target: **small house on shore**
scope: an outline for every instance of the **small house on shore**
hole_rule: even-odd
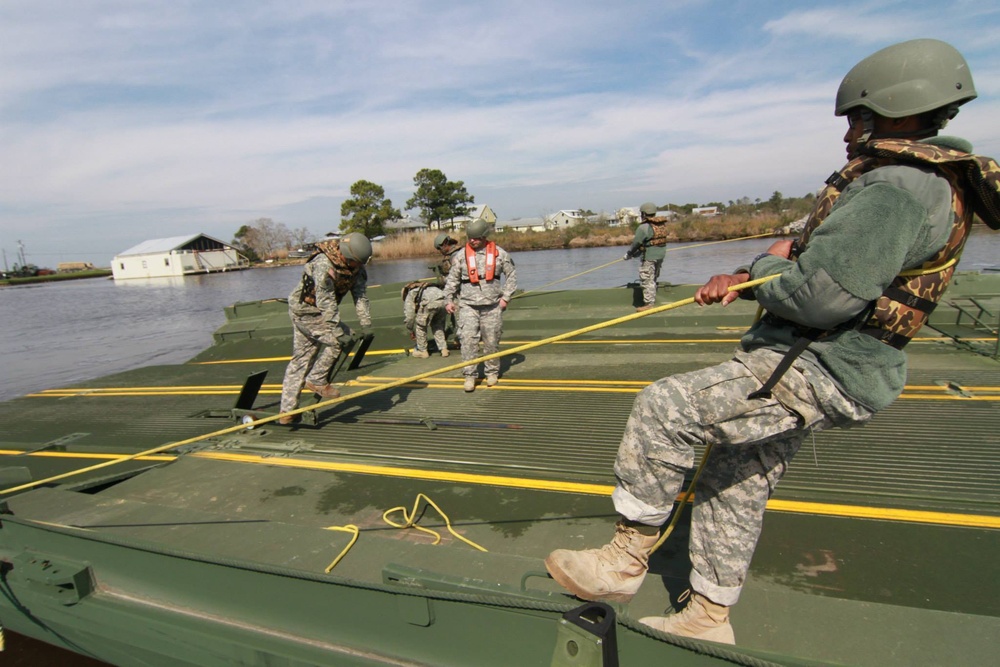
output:
[[[118,280],[179,276],[236,270],[248,268],[250,262],[231,246],[219,240],[203,234],[147,240],[116,255],[111,264],[113,279]]]

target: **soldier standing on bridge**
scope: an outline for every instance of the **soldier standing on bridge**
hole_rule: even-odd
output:
[[[491,225],[480,218],[468,223],[466,230],[468,241],[463,252],[456,253],[444,288],[447,313],[458,313],[458,333],[463,361],[468,361],[479,356],[479,342],[483,342],[483,354],[498,353],[502,327],[502,315],[517,288],[515,265],[508,252],[487,238]],[[500,359],[492,359],[484,363],[487,386],[493,386],[499,381]],[[474,392],[477,370],[476,365],[467,365],[464,370],[464,391]]]
[[[328,383],[328,376],[341,351],[342,341],[352,333],[341,321],[339,308],[342,300],[350,291],[362,329],[371,327],[370,304],[366,293],[367,277],[365,265],[372,255],[371,242],[362,233],[349,233],[341,239],[317,243],[318,250],[307,262],[300,280],[289,297],[289,311],[293,327],[293,353],[284,376],[281,401],[281,413],[296,409],[303,386],[323,398],[339,398],[339,391]],[[299,414],[279,417],[278,423],[286,425],[299,421]]]
[[[666,252],[667,234],[666,217],[656,217],[657,207],[653,202],[645,202],[640,207],[641,224],[636,229],[633,243],[624,257],[626,260],[641,256],[642,258],[639,270],[639,277],[644,303],[635,310],[642,312],[651,308],[655,305],[657,285]]]

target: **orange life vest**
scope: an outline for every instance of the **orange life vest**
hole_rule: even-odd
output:
[[[497,247],[495,242],[489,241],[485,248],[486,253],[485,276],[485,281],[491,281],[495,278],[495,273],[497,254]],[[476,263],[476,251],[468,244],[465,245],[465,256],[470,283],[477,284],[480,279]]]

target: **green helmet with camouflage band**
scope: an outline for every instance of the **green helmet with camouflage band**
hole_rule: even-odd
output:
[[[440,251],[444,245],[448,244],[455,245],[459,242],[452,238],[446,233],[440,233],[435,237],[434,244],[435,249]]]
[[[873,128],[872,113],[893,119],[937,111],[931,118],[932,129],[940,129],[958,113],[959,106],[977,97],[969,67],[964,58],[955,48],[943,41],[932,39],[916,39],[892,45],[878,51],[862,60],[850,70],[841,83],[836,96],[835,116],[844,116],[857,109],[861,110],[866,133],[862,141],[867,141]]]
[[[466,234],[468,238],[485,238],[488,234],[490,230],[490,226],[488,222],[480,218],[477,218],[466,225]]]
[[[366,264],[372,255],[372,246],[370,240],[362,234],[356,232],[345,235],[339,242],[339,248],[340,252],[345,259],[356,261],[362,264]]]

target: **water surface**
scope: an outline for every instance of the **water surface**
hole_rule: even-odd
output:
[[[125,281],[92,279],[0,288],[0,401],[32,392],[66,385],[141,366],[185,362],[212,343],[211,333],[224,323],[223,307],[236,302],[287,296],[301,274],[299,265],[188,277]],[[637,281],[638,261],[619,261],[626,247],[604,247],[513,253],[520,287],[525,290],[605,288]],[[670,244],[660,280],[676,283],[701,283],[716,273],[729,272],[768,248],[773,239],[755,239],[722,243]],[[429,276],[427,265],[436,259],[430,258],[376,262],[369,266],[370,284],[401,282]],[[968,244],[960,269],[975,270],[1000,265],[1000,235],[980,227]]]

